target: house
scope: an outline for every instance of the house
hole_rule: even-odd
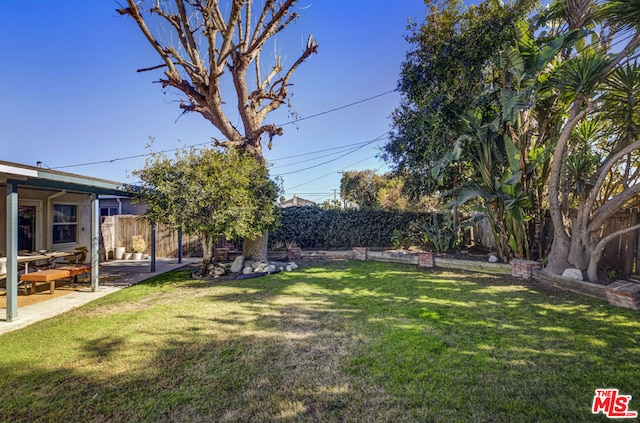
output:
[[[122,183],[4,161],[0,161],[0,187],[6,194],[0,198],[0,254],[6,257],[6,270],[7,322],[17,318],[18,252],[23,250],[34,251],[43,250],[65,252],[72,251],[75,247],[84,246],[88,248],[87,261],[91,263],[91,290],[98,290],[98,264],[100,207],[99,196],[104,195],[123,196]]]
[[[282,200],[279,205],[282,208],[290,207],[305,206],[316,206],[318,205],[314,202],[294,195],[292,199],[286,200]]]
[[[100,217],[119,215],[143,215],[146,209],[145,204],[134,204],[131,197],[122,195],[101,195],[99,199],[100,207]]]

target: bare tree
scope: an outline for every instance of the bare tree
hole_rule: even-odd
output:
[[[127,6],[116,10],[119,14],[131,17],[162,60],[162,64],[138,70],[140,72],[164,69],[164,77],[156,81],[164,87],[174,87],[184,96],[180,106],[184,113],[197,112],[214,125],[226,139],[213,141],[218,145],[238,149],[263,160],[262,142],[267,141],[270,149],[274,135],[283,135],[283,128],[271,123],[263,123],[268,114],[288,101],[292,74],[311,54],[316,53],[318,46],[312,36],[308,37],[306,44],[297,59],[286,69],[277,54],[268,66],[263,67],[261,56],[268,41],[299,17],[293,10],[297,0],[264,0],[261,8],[254,5],[252,0],[227,0],[222,6],[218,0],[127,0]],[[243,255],[256,259],[266,259],[267,234],[254,240],[245,240]],[[243,128],[236,128],[231,122],[225,108],[234,103]],[[231,85],[236,93],[223,98],[222,90]]]

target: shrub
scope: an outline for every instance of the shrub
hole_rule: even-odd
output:
[[[272,246],[279,243],[293,241],[303,248],[351,248],[355,246],[372,247],[391,247],[398,238],[399,233],[404,234],[404,242],[416,244],[420,242],[421,235],[415,229],[421,227],[424,222],[430,220],[431,213],[374,210],[325,210],[314,207],[292,207],[282,209],[282,225],[268,237]]]

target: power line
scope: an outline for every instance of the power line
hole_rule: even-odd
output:
[[[157,154],[170,152],[180,150],[184,148],[190,148],[211,144],[211,142],[202,143],[171,149],[163,150],[157,153],[153,152],[118,158],[106,160],[98,161],[76,164],[60,166],[54,167],[50,169],[60,169],[74,167],[78,167],[98,164],[111,163],[118,161],[127,160],[135,158],[139,158],[149,156],[153,154]]]
[[[90,162],[73,164],[54,167],[51,169],[60,169],[85,166],[108,163],[112,163],[120,161],[149,156],[153,154],[160,154],[180,150],[186,148],[191,148],[211,144],[210,140],[209,142],[200,143],[191,145],[187,145],[183,147],[164,150],[158,151],[160,152],[143,153],[136,155],[128,156],[105,160]],[[327,114],[363,103],[389,94],[394,92],[397,90],[392,90],[354,102],[298,119],[276,125],[279,126],[284,126],[313,118]]]
[[[319,150],[312,152],[304,153],[280,158],[272,159],[273,162],[280,160],[283,160],[291,158],[295,158],[314,154],[319,153],[335,150],[342,149],[367,143],[369,141],[365,141],[361,142],[355,143],[327,149]]]
[[[333,171],[329,173],[313,179],[297,185],[284,190],[286,192],[318,180],[332,175],[336,172],[334,171]],[[350,164],[341,168],[346,168],[357,165],[358,164],[376,157],[377,156],[373,155],[357,162]]]
[[[340,149],[342,150],[338,151],[316,157],[281,165],[271,167],[270,170],[272,170],[284,168],[298,165],[302,164],[306,164],[306,169],[310,168],[309,163],[312,162],[330,157],[332,157],[345,152],[346,151],[345,147]],[[367,142],[360,143],[363,147],[371,141],[367,141]],[[358,147],[357,147],[351,151],[355,151]]]
[[[279,126],[283,126],[295,123],[309,119],[317,117],[336,111],[340,110],[360,104],[364,102],[368,101],[387,95],[396,91],[398,91],[395,89],[361,100],[342,106],[322,112],[316,114],[301,118],[297,119],[278,125]]]
[[[330,163],[348,155],[366,146],[382,139],[391,131],[386,131],[378,137],[368,142],[345,153],[335,158],[318,164],[293,171],[283,173],[276,175],[272,176],[282,176],[301,172],[321,166]]]

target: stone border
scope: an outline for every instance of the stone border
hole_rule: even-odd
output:
[[[573,292],[607,301],[605,290],[606,286],[589,282],[581,281],[565,278],[561,276],[548,273],[541,269],[537,269],[532,272],[533,279],[561,289],[568,290]]]
[[[432,252],[421,252],[409,253],[402,251],[373,251],[364,247],[355,247],[353,250],[353,259],[358,260],[368,260],[416,265],[429,268],[435,267],[439,267],[495,274],[508,275],[512,275],[512,265],[501,263],[497,263],[440,257],[436,254]],[[538,265],[540,264],[536,262],[531,262]]]

